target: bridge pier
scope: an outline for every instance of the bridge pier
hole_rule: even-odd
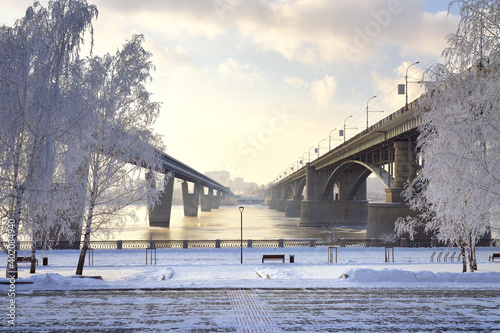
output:
[[[202,190],[200,192],[200,201],[201,211],[204,212],[210,212],[212,207],[213,190],[210,188],[208,188],[208,190],[207,194],[204,193],[204,189],[202,187]]]
[[[195,183],[193,193],[189,193],[188,183],[185,180],[182,184],[182,189],[184,209],[184,215],[186,216],[197,217],[199,203],[200,193],[200,189],[201,185],[199,183]]]
[[[271,199],[269,200],[268,201],[269,209],[276,209],[277,204],[277,200],[275,199]]]
[[[160,194],[159,202],[156,206],[149,210],[149,225],[159,227],[169,227],[171,212],[173,193],[174,179],[173,175],[172,178],[168,180],[168,182],[163,193]]]
[[[221,197],[221,192],[219,191],[217,191],[215,195],[213,195],[211,202],[211,208],[214,209],[219,209]]]
[[[394,142],[394,186],[391,188],[386,188],[386,203],[395,203],[403,201],[399,194],[404,190],[405,183],[408,181],[412,181],[416,176],[418,167],[415,150],[415,143],[408,139],[408,141],[398,141]]]
[[[295,198],[286,201],[285,214],[286,217],[299,217],[301,213],[301,206],[302,202],[301,198]]]
[[[366,226],[367,216],[368,212],[367,209],[368,201],[357,201],[351,200],[347,201],[324,201],[316,200],[314,201],[302,201],[300,219],[300,226],[328,227],[333,226]]]
[[[276,200],[276,210],[280,212],[285,212],[286,209],[287,199],[282,199],[280,200]]]
[[[398,203],[369,203],[368,208],[367,225],[366,238],[377,238],[384,234],[395,234],[395,222],[400,217],[412,216],[413,217],[417,215],[417,212],[411,210],[409,206],[400,202]],[[420,232],[418,238],[425,238],[430,237]]]

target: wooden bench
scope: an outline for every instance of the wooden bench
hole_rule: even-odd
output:
[[[262,259],[262,263],[264,263],[265,260],[268,260],[281,259],[284,264],[285,260],[285,255],[279,254],[281,255],[263,255]]]
[[[494,261],[495,258],[500,258],[500,253],[496,253],[492,254],[492,256],[490,256],[489,260],[492,261]]]
[[[20,262],[31,262],[31,257],[17,257],[17,261]],[[38,259],[35,259],[35,262],[37,266],[38,264]]]

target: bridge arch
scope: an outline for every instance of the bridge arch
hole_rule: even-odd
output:
[[[288,199],[292,199],[295,193],[294,194],[294,190],[292,184],[288,184],[284,187],[283,191],[283,195],[282,199],[284,200]]]
[[[306,185],[306,177],[302,178],[297,186],[296,193],[296,197],[298,197],[302,196],[302,194]]]
[[[341,174],[353,166],[360,165],[366,169],[358,176],[353,185],[349,191],[349,196],[353,198],[360,187],[369,175],[373,173],[383,182],[386,187],[390,187],[390,184],[394,182],[393,178],[387,171],[380,167],[375,166],[356,160],[349,160],[342,163],[338,166],[335,169],[329,177],[323,190],[322,196],[327,198],[333,190],[334,185],[338,180]]]

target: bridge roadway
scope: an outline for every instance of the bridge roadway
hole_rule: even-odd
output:
[[[418,127],[422,120],[416,116],[419,100],[417,99],[408,105],[408,110],[404,107],[378,122],[349,140],[309,163],[289,176],[274,183],[267,190],[266,200],[270,208],[285,212],[286,216],[300,216],[300,224],[304,226],[367,226],[367,237],[377,237],[384,233],[393,233],[394,223],[397,217],[413,214],[402,201],[400,194],[406,182],[414,180],[420,167],[416,155],[416,140],[418,136]],[[366,178],[371,174],[375,174],[386,187],[386,204],[367,203],[366,198]]]
[[[185,164],[162,152],[159,152],[159,157],[162,162],[164,170],[163,171],[168,177],[172,177],[171,181],[168,182],[165,190],[162,194],[159,204],[153,208],[149,215],[149,222],[151,226],[169,227],[173,194],[174,178],[183,179],[182,189],[184,209],[185,216],[197,216],[198,212],[198,206],[201,205],[201,210],[208,212],[212,209],[219,209],[220,201],[226,195],[233,195],[229,188],[222,185]],[[188,182],[193,185],[188,187]]]

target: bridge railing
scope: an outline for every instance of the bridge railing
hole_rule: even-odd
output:
[[[398,118],[406,113],[415,111],[419,106],[419,100],[417,99],[408,104],[408,110],[406,110],[406,106],[389,115],[371,126],[356,135],[347,141],[346,143],[357,140],[359,138],[369,132],[375,131],[379,128],[392,121],[397,118]]]
[[[413,248],[420,247],[424,248],[441,247],[447,246],[431,239],[420,239],[410,240],[404,238],[390,243],[384,242],[378,239],[348,239],[342,238],[340,239],[278,239],[256,240],[248,239],[218,240],[127,240],[91,241],[90,248],[97,250],[138,249],[156,248],[161,249],[184,249],[223,248],[239,248],[241,244],[245,248],[284,248],[307,247],[384,247],[388,246],[395,247],[409,247]],[[50,247],[43,250],[65,250],[69,249],[78,250],[82,248],[84,242],[54,242]],[[500,239],[489,239],[482,239],[475,245],[478,247],[500,247]],[[19,244],[19,251],[31,251],[31,242],[22,240]],[[42,250],[40,247],[36,250]]]

